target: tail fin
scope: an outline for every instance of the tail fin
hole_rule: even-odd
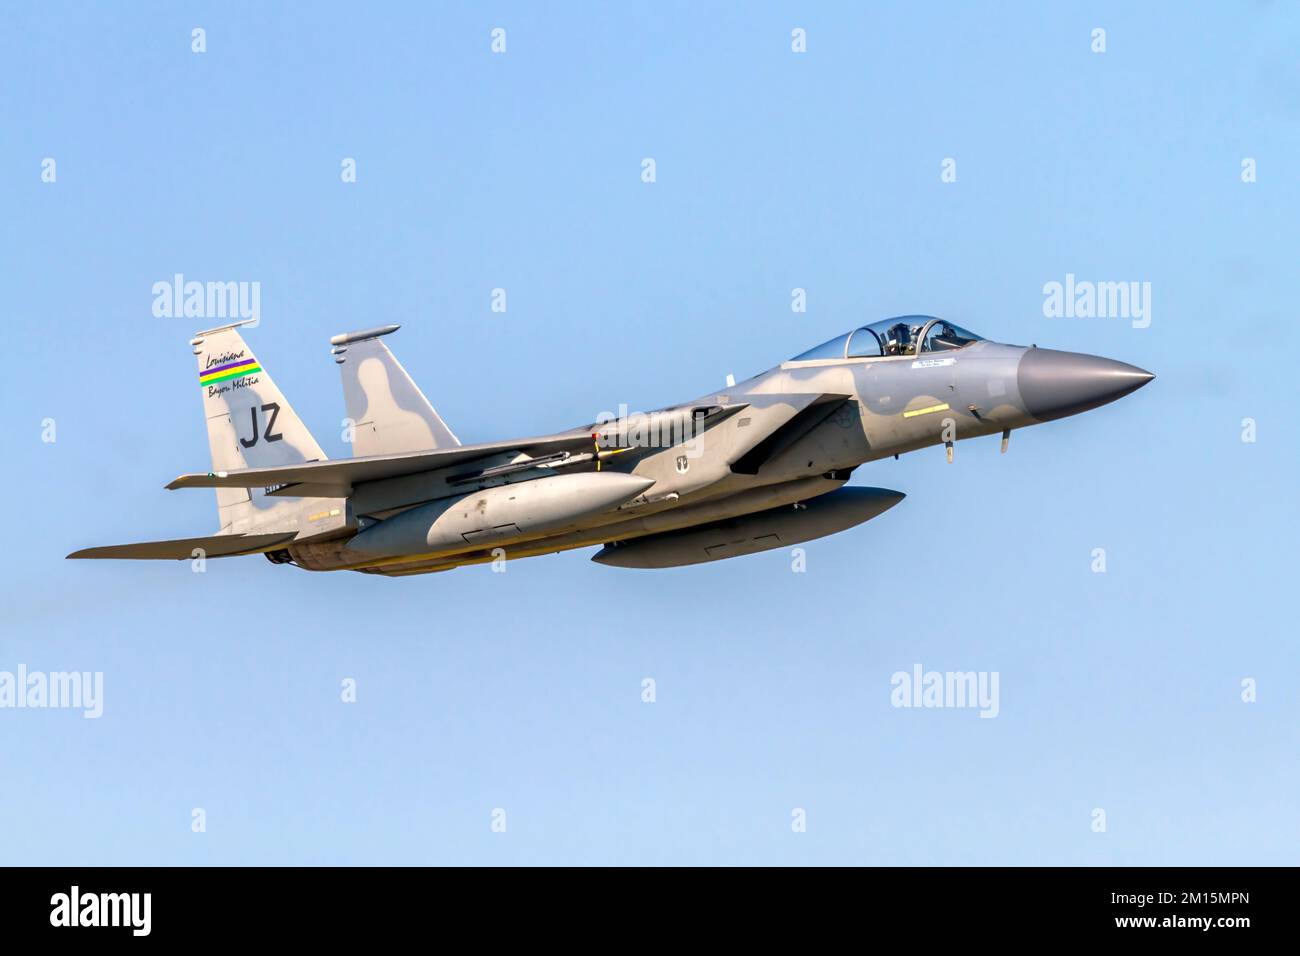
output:
[[[352,447],[355,457],[428,450],[459,446],[459,441],[380,338],[399,329],[397,324],[368,330],[342,334],[330,338],[336,363],[340,366],[347,413],[352,425]]]
[[[197,359],[213,472],[256,467],[286,465],[326,459],[325,454],[237,331],[242,322],[198,333],[191,343]],[[264,489],[221,488],[216,491],[222,532],[241,531],[268,523],[277,511],[296,510],[297,501],[283,497],[269,497]]]

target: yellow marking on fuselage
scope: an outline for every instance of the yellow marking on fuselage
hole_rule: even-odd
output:
[[[933,405],[903,412],[903,418],[908,418],[926,414],[949,410],[950,406],[946,403],[941,403]]]

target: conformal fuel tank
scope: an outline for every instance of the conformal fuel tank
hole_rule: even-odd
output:
[[[881,488],[846,487],[815,497],[797,506],[788,505],[717,522],[608,544],[591,559],[609,566],[650,569],[689,565],[756,553],[806,541],[840,531],[874,518],[903,500],[903,493]]]
[[[583,518],[603,513],[639,495],[654,483],[651,479],[615,472],[592,472],[579,474],[553,476],[479,490],[459,497],[436,500],[393,516],[361,532],[349,541],[346,550],[364,559],[460,550],[489,545],[514,538],[563,529]]]

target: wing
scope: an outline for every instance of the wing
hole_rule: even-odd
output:
[[[593,434],[612,435],[617,430],[609,423],[594,423],[588,426],[548,436],[459,446],[436,450],[319,461],[279,467],[254,468],[182,475],[165,486],[171,490],[186,488],[271,488],[270,494],[296,496],[349,497],[357,485],[465,466],[484,459],[498,459],[507,453],[526,456],[529,460],[496,468],[516,469],[554,463],[568,455],[571,463],[579,456],[602,458],[611,453],[594,450]],[[703,422],[714,424],[749,406],[748,404],[683,406],[690,413],[700,412]],[[471,470],[453,480],[465,480],[478,476]]]
[[[572,432],[543,438],[465,445],[439,450],[312,462],[284,467],[255,468],[211,473],[182,475],[167,485],[167,489],[196,488],[295,486],[276,489],[281,493],[333,497],[347,497],[355,485],[392,478],[397,478],[443,469],[510,452],[518,452],[537,457],[564,451],[590,451],[593,443],[590,433]]]

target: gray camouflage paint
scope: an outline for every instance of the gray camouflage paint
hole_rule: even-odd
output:
[[[379,338],[399,329],[396,324],[363,331],[338,335],[330,340],[335,361],[340,367],[347,416],[351,424],[351,444],[355,457],[406,451],[458,447],[460,443],[405,370]]]
[[[546,436],[463,447],[380,339],[396,325],[332,338],[350,417],[356,424],[353,459],[330,463],[233,326],[198,334],[192,342],[201,373],[227,375],[251,360],[259,371],[202,387],[213,465],[210,474],[183,476],[168,487],[217,487],[221,526],[218,537],[90,549],[69,557],[190,557],[177,546],[209,541],[214,555],[265,552],[272,561],[314,570],[346,569],[400,576],[603,544],[602,563],[661,568],[774,548],[841,530],[881,513],[904,497],[886,489],[841,489],[853,469],[868,462],[938,444],[1007,432],[1095,408],[1141,387],[1152,374],[1109,359],[977,340],[958,349],[912,354],[788,361],[735,386],[629,421],[599,422]],[[229,544],[228,535],[249,535],[242,547]]]

